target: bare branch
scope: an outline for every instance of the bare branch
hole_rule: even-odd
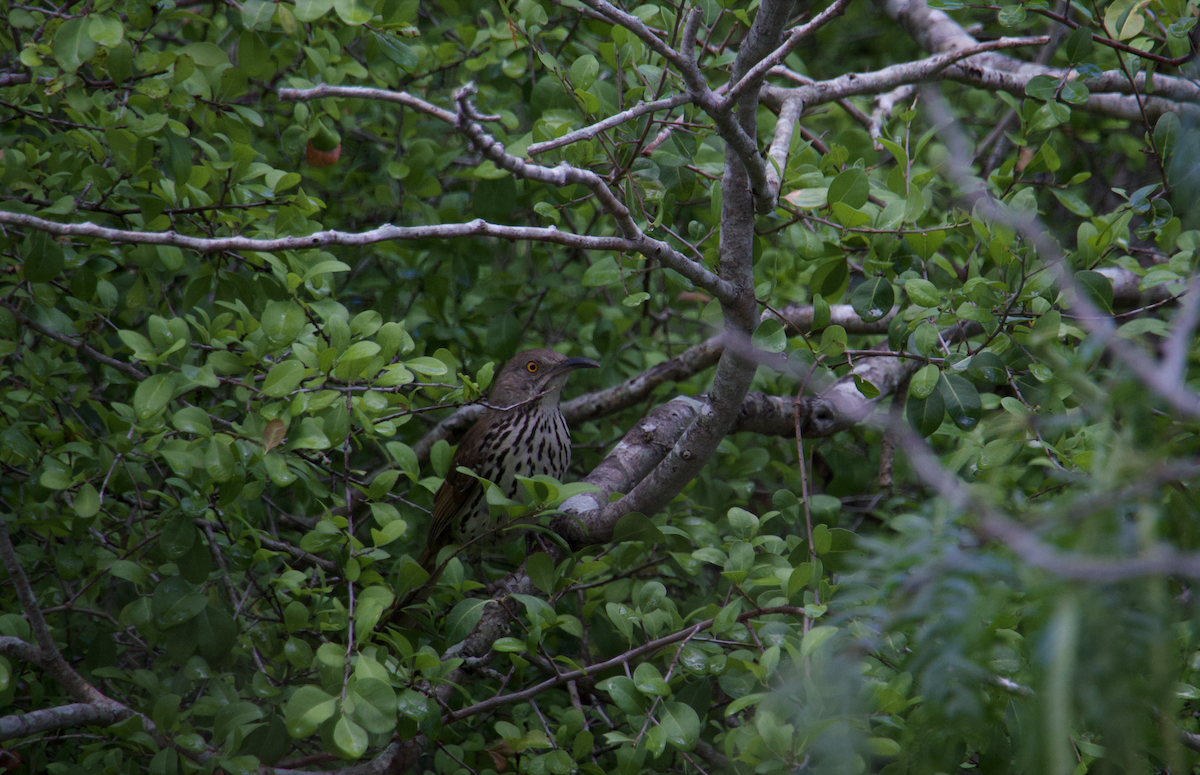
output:
[[[0,558],[16,591],[39,646],[41,664],[76,700],[108,706],[111,701],[84,680],[70,666],[62,656],[38,605],[32,588],[16,555],[5,520],[0,519]]]
[[[679,94],[674,96],[648,103],[640,102],[635,106],[589,126],[569,133],[556,139],[530,145],[526,151],[530,157],[583,140],[592,138],[606,130],[614,127],[645,114],[676,107],[692,102],[691,94]]]
[[[278,90],[277,96],[281,100],[307,102],[332,97],[367,99],[401,104],[440,119],[449,124],[455,124],[455,113],[444,109],[406,93],[366,87],[333,86],[326,84],[320,84],[314,87],[306,89],[283,88]]]
[[[681,55],[658,37],[638,18],[617,8],[605,0],[579,0],[585,5],[610,21],[632,32],[652,50],[671,63],[679,67],[682,59]]]
[[[11,636],[0,636],[0,655],[12,657],[37,665],[41,665],[43,660],[42,653],[38,647],[19,638]]]
[[[913,93],[913,85],[904,85],[882,94],[877,95],[874,101],[875,106],[870,117],[869,133],[873,140],[876,150],[882,151],[883,147],[879,140],[883,134],[883,126],[893,115],[896,105],[907,100]]]
[[[989,90],[1000,90],[1023,96],[1025,87],[1035,76],[1045,75],[1057,80],[1076,77],[1071,70],[1030,63],[993,53],[985,53],[947,68],[943,77]],[[901,24],[922,48],[935,54],[976,46],[979,42],[945,12],[929,8],[924,0],[876,0],[889,16]],[[1136,99],[1131,96],[1135,85],[1138,92],[1145,94],[1145,74],[1139,73],[1132,84],[1117,70],[1083,82],[1091,93],[1086,103],[1079,107],[1090,112],[1141,122],[1142,116]],[[1183,115],[1200,116],[1200,85],[1183,78],[1166,76],[1155,73],[1154,78],[1154,94],[1143,98],[1146,113],[1154,119],[1166,112],[1177,112]]]
[[[829,80],[792,88],[770,87],[764,90],[770,101],[778,103],[791,96],[798,95],[806,108],[856,95],[876,94],[892,90],[900,86],[930,79],[960,60],[985,52],[1015,47],[1045,44],[1049,38],[1045,36],[1022,38],[1004,38],[911,62],[891,66],[867,73],[849,73]]]
[[[774,51],[759,62],[730,88],[720,109],[730,110],[739,98],[750,90],[759,87],[770,70],[774,67],[781,64],[785,58],[818,29],[845,12],[851,0],[835,0],[832,4],[819,14],[811,21],[792,30],[782,44]]]
[[[577,670],[562,673],[521,691],[500,695],[444,715],[441,723],[447,724],[494,709],[501,706],[537,695],[551,688],[633,662],[662,648],[690,638],[713,625],[715,617],[697,623],[682,630],[646,643],[605,661]],[[737,618],[737,622],[744,622],[757,617],[782,614],[792,616],[799,615],[804,609],[790,606],[760,608],[740,614]]]
[[[733,298],[734,289],[728,282],[675,250],[668,244],[645,235],[626,206],[620,201],[604,181],[594,173],[574,167],[564,162],[553,168],[532,164],[505,152],[504,146],[487,132],[474,119],[473,110],[468,101],[474,90],[471,85],[455,91],[460,111],[456,123],[457,128],[467,136],[478,151],[497,166],[519,177],[558,186],[582,185],[595,195],[602,210],[615,218],[619,228],[630,244],[628,249],[658,260],[721,299]]]
[[[128,712],[122,714],[116,708],[92,703],[77,703],[32,711],[21,715],[11,715],[0,718],[0,741],[33,735],[64,728],[91,725],[108,726],[127,716]]]
[[[803,100],[796,94],[784,99],[780,107],[775,129],[775,134],[768,152],[769,165],[766,171],[769,193],[772,199],[778,200],[781,178],[781,171],[786,168],[792,138],[804,106]]]
[[[743,166],[752,192],[756,211],[764,214],[774,210],[775,201],[769,194],[770,187],[765,164],[759,155],[756,141],[753,136],[754,127],[734,116],[733,111],[710,89],[701,72],[694,52],[694,42],[702,14],[702,8],[694,5],[685,24],[683,53],[677,65],[692,98],[712,119],[718,133]],[[764,26],[771,17],[763,17],[760,10],[746,42],[739,51],[735,66],[746,61],[743,56],[749,56],[753,63],[756,52],[748,53],[750,43],[761,39],[762,33],[756,32],[760,27],[760,20]],[[757,103],[757,88],[752,99]]]
[[[555,228],[519,227],[492,224],[479,219],[464,223],[405,227],[387,225],[357,233],[328,230],[304,236],[266,239],[243,237],[203,238],[186,236],[173,231],[159,232],[113,229],[88,222],[71,224],[59,223],[23,214],[0,211],[0,224],[29,228],[58,235],[102,239],[110,242],[131,244],[171,245],[204,253],[250,251],[271,252],[309,249],[334,245],[359,247],[391,240],[413,240],[475,236],[488,236],[511,240],[540,241],[589,250],[638,251],[638,242],[617,237],[595,237],[560,231]]]

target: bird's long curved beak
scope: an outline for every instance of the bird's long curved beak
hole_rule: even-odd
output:
[[[572,357],[560,364],[559,369],[566,371],[582,368],[599,368],[601,364],[592,359],[584,357]]]

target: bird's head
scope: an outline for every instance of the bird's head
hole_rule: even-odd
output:
[[[591,359],[583,357],[568,357],[549,349],[531,349],[516,354],[507,362],[496,377],[489,401],[493,407],[506,408],[535,401],[544,406],[556,406],[563,387],[570,373],[578,368],[597,368],[600,364]]]

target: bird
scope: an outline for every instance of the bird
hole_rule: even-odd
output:
[[[452,543],[461,545],[475,540],[467,552],[476,557],[485,547],[501,543],[501,524],[493,524],[483,485],[477,479],[457,470],[460,466],[497,485],[507,498],[514,499],[522,485],[515,476],[531,477],[544,474],[562,480],[571,461],[570,433],[560,409],[560,395],[570,374],[579,368],[598,368],[601,364],[587,357],[568,357],[553,350],[538,348],[517,353],[503,367],[495,378],[485,412],[467,432],[453,454],[445,480],[436,493],[426,545],[417,562],[432,575],[441,549]]]

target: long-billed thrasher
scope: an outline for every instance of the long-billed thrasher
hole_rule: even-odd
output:
[[[514,499],[521,486],[516,475],[528,477],[545,474],[561,480],[569,467],[571,451],[569,430],[559,407],[561,392],[571,372],[580,368],[599,368],[597,361],[582,357],[569,358],[549,349],[531,349],[514,355],[496,376],[485,413],[465,434],[451,460],[446,478],[436,494],[427,542],[417,562],[431,574],[436,567],[439,551],[450,543],[463,544],[476,539],[467,552],[476,558],[481,550],[501,542],[503,525],[494,523],[480,481],[457,470],[461,466],[496,484],[507,498]]]

